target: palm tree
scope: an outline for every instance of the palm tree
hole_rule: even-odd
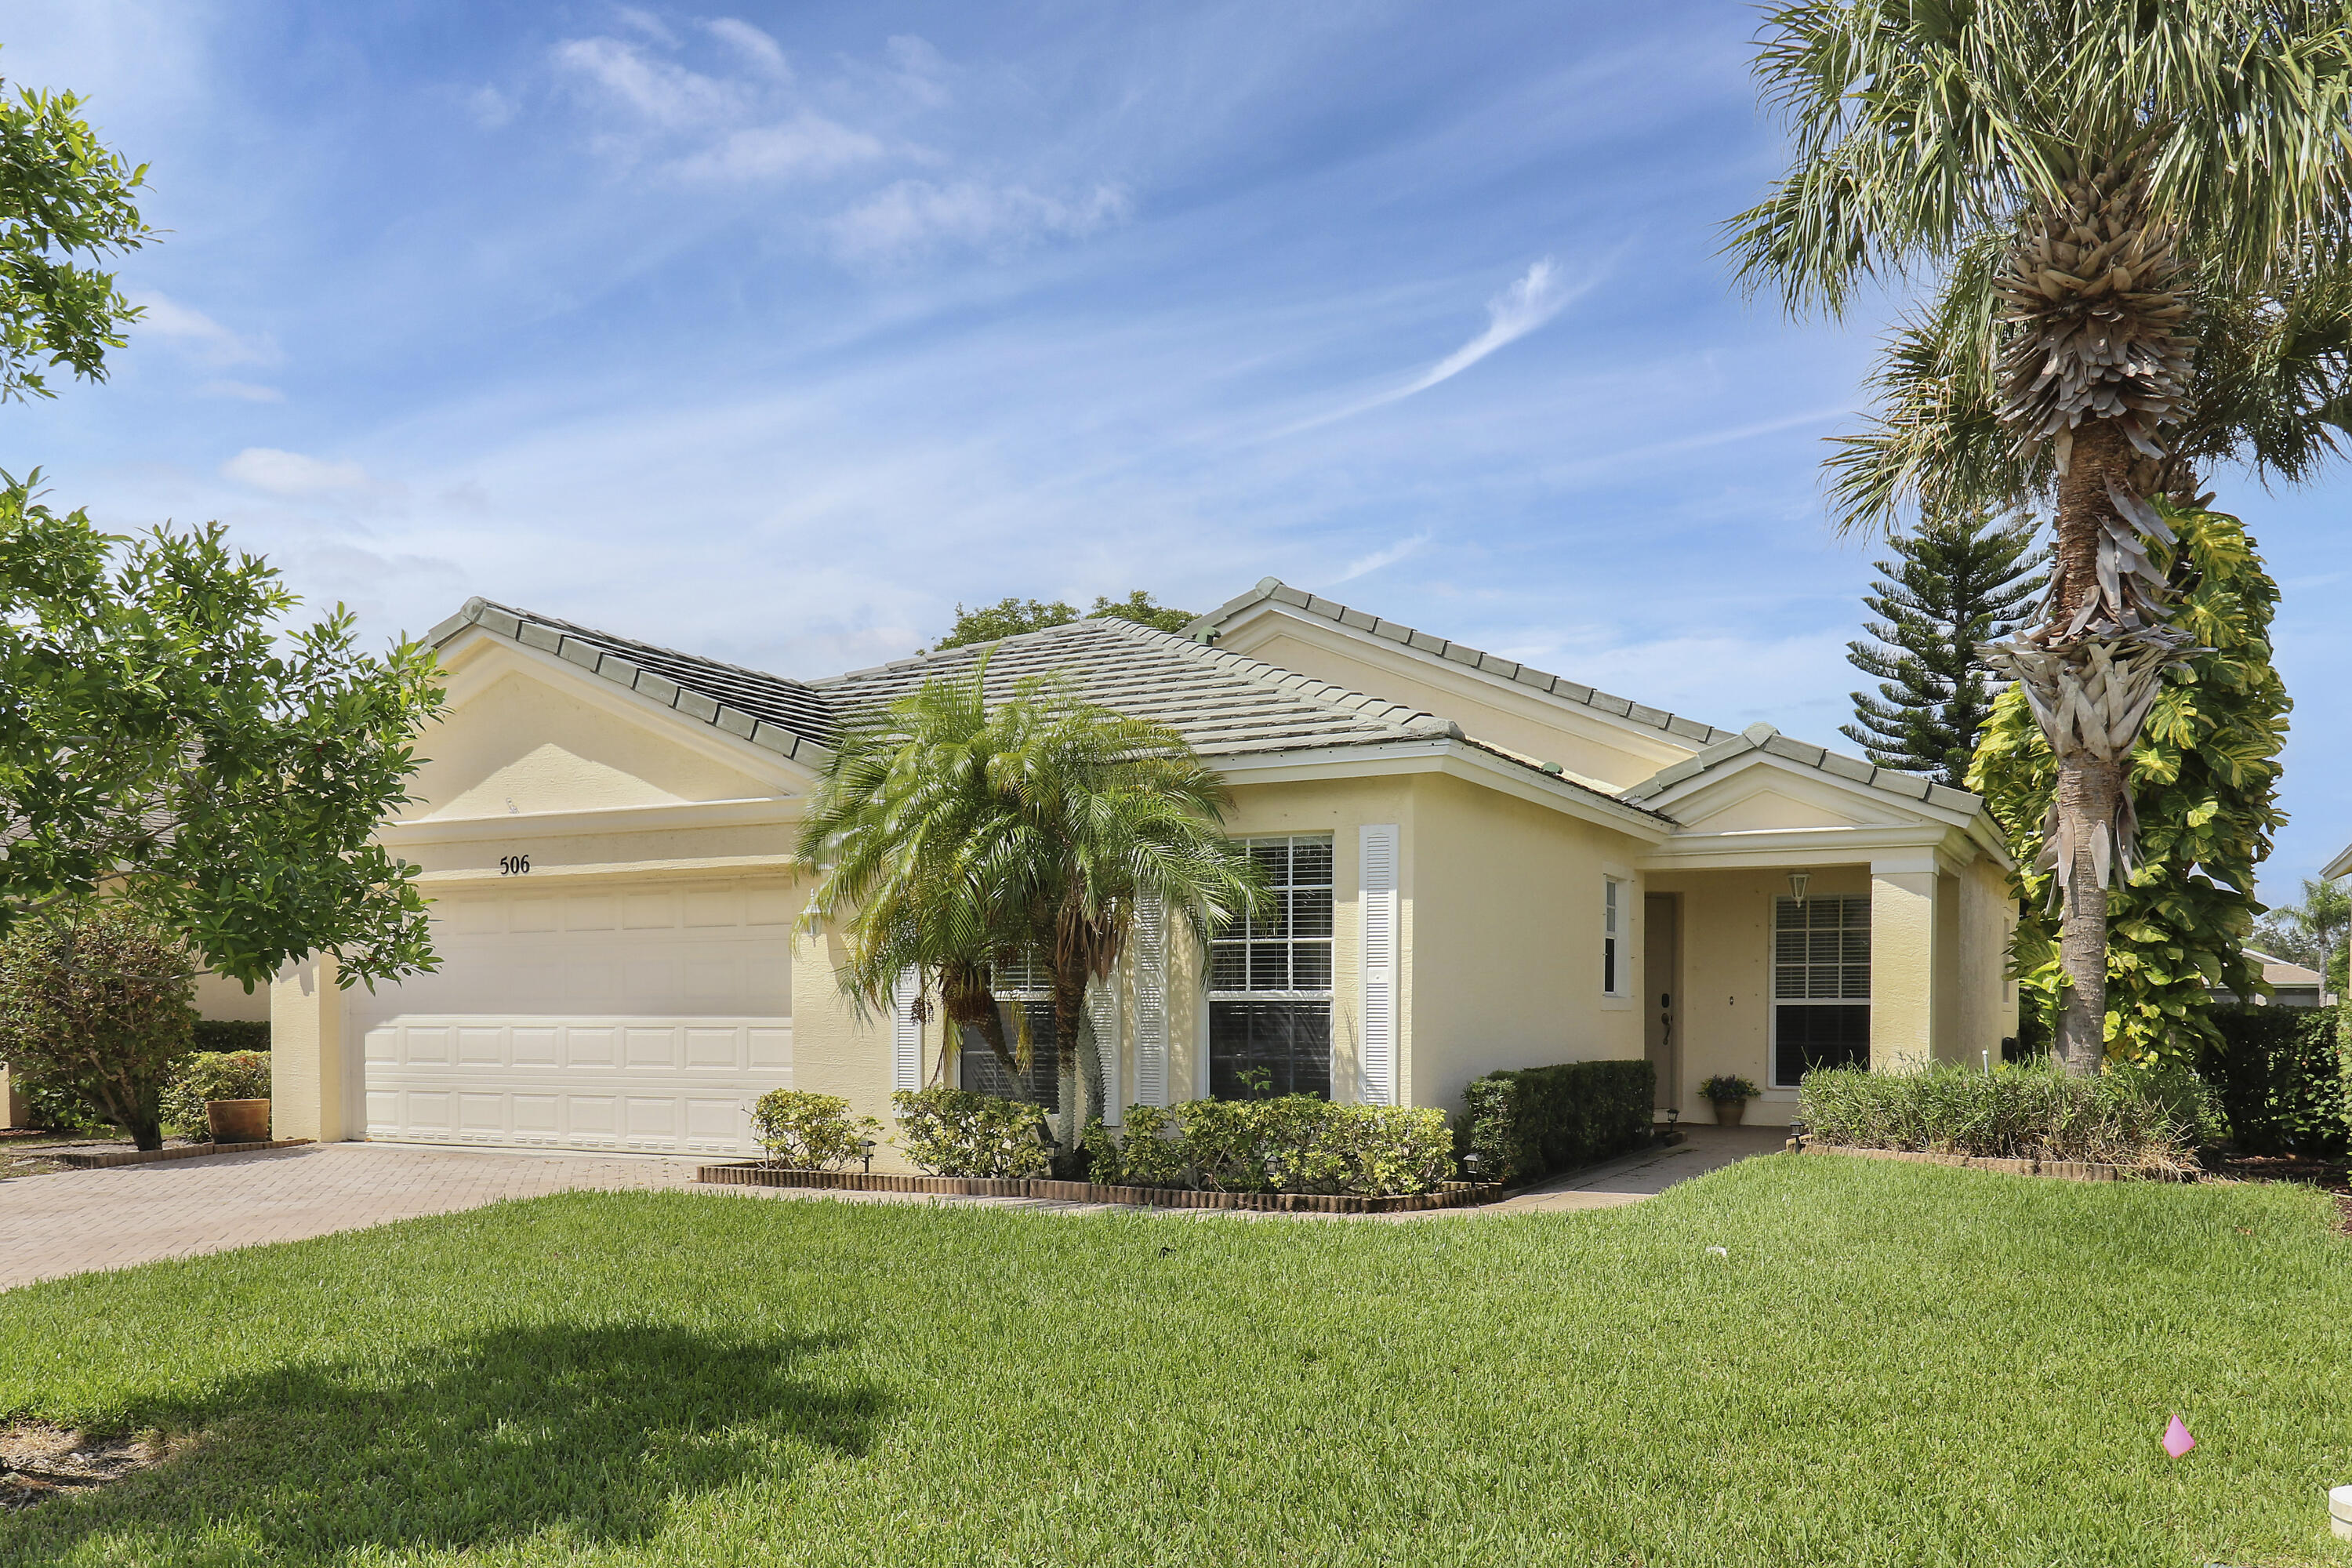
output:
[[[1945,451],[1910,452],[1911,466],[1832,461],[1849,521],[1913,492],[1948,502],[2002,504],[2024,490],[2055,502],[2053,578],[2041,624],[1987,651],[2024,689],[2060,763],[2051,835],[2069,994],[2059,1019],[2058,1055],[2078,1072],[2104,1059],[2107,886],[2129,874],[2135,827],[2125,763],[2168,668],[2188,655],[2190,639],[2168,623],[2171,589],[2141,542],[2171,537],[2155,500],[2194,497],[2198,465],[2216,460],[2211,423],[2250,430],[2268,417],[2243,405],[2278,394],[2281,378],[2236,377],[2237,409],[2221,393],[2303,299],[2336,296],[2352,264],[2352,0],[1987,0],[1966,6],[1852,0],[1784,5],[1769,13],[1757,73],[1794,134],[1792,164],[1763,201],[1727,226],[1746,287],[1776,286],[1791,310],[1840,314],[1869,282],[1934,267],[1947,279],[1938,307],[1895,343],[1891,373],[1950,409],[1932,424],[1952,437]],[[1946,377],[1912,375],[1905,354]],[[2339,405],[2301,417],[2323,426]]]
[[[1101,1077],[1085,993],[1112,975],[1144,903],[1157,903],[1171,925],[1190,929],[1203,945],[1214,929],[1265,898],[1248,854],[1223,834],[1224,784],[1175,731],[1081,700],[1066,679],[1032,677],[992,710],[986,699],[984,655],[962,681],[936,681],[847,727],[801,829],[800,859],[823,874],[803,925],[837,920],[848,948],[840,983],[863,1009],[887,1007],[909,969],[937,990],[950,1024],[975,1028],[1010,1071],[1026,1072],[1026,1029],[1018,1047],[1009,1041],[992,986],[996,973],[1034,964],[1048,973],[1063,1076],[1064,1143],[1071,1148],[1099,1109]]]
[[[800,928],[806,934],[834,921],[846,949],[837,973],[842,989],[864,1016],[893,1008],[904,975],[919,977],[919,1016],[935,991],[951,1026],[973,1027],[1012,1072],[1023,1071],[991,986],[993,970],[1015,961],[1031,942],[1024,907],[1010,903],[991,830],[1001,814],[992,766],[1009,738],[985,709],[983,656],[966,682],[936,681],[845,727],[829,767],[803,817],[797,849],[802,867],[821,876]]]
[[[1265,905],[1264,881],[1246,850],[1225,835],[1221,822],[1229,798],[1222,778],[1174,731],[1082,700],[1065,680],[1046,677],[1024,682],[1000,713],[1020,740],[1003,757],[1000,778],[1011,811],[1003,841],[1049,975],[1056,1040],[1079,1042],[1062,1055],[1065,1146],[1074,1147],[1101,1103],[1100,1064],[1085,1001],[1087,988],[1112,976],[1145,905],[1156,905],[1169,928],[1188,930],[1201,951],[1225,922]]]

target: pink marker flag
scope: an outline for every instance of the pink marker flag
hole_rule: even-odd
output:
[[[2168,1456],[2177,1459],[2184,1456],[2196,1446],[2196,1440],[2178,1415],[2174,1414],[2163,1436],[2162,1445]]]

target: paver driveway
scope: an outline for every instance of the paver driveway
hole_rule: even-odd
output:
[[[356,1142],[339,1143],[0,1181],[0,1289],[56,1277],[317,1236],[570,1190],[688,1189],[697,1160],[652,1156],[545,1155]],[[1405,1221],[1589,1208],[1635,1202],[1675,1183],[1779,1145],[1778,1131],[1698,1129],[1688,1145],[1633,1155],[1569,1175],[1492,1208],[1388,1216]],[[1091,1213],[1106,1205],[1022,1200],[795,1191],[739,1187],[697,1187],[709,1196],[793,1200],[944,1203]],[[1165,1211],[1192,1218],[1219,1217],[1217,1211]]]

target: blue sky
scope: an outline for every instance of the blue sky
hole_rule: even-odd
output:
[[[958,601],[1152,592],[1203,610],[1268,575],[1729,728],[1761,719],[1832,742],[1856,675],[1843,661],[1874,552],[1824,528],[1817,468],[1823,437],[1847,426],[1883,311],[1830,327],[1742,303],[1717,252],[1716,226],[1769,179],[1778,150],[1745,74],[1754,12],[1733,5],[732,5],[720,8],[413,0],[330,5],[16,0],[0,39],[0,77],[82,91],[110,142],[152,166],[149,218],[170,234],[120,269],[151,314],[105,385],[0,411],[0,468],[44,468],[53,497],[120,527],[220,518],[317,605],[346,600],[375,634],[423,629],[476,594],[788,674],[816,675],[907,654],[945,627]],[[2295,496],[2218,476],[2286,588],[2278,653],[2297,707],[2284,799],[2294,816],[2264,881],[2283,892],[2352,838],[2352,637],[2336,613],[2352,574],[2342,474]]]

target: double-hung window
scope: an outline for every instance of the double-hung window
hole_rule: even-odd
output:
[[[1871,976],[1870,900],[1867,896],[1823,895],[1801,900],[1784,896],[1776,899],[1774,929],[1771,1078],[1773,1087],[1796,1088],[1806,1072],[1817,1068],[1866,1065],[1869,1058]]]
[[[1049,1111],[1060,1110],[1060,1058],[1049,977],[1043,966],[1029,962],[997,971],[991,981],[1003,1019],[1006,1046],[1018,1056],[1019,1032],[1025,1017],[1032,1047],[1030,1068],[1025,1074],[1016,1073],[997,1057],[977,1026],[964,1026],[959,1049],[961,1085],[965,1089],[1035,1104]]]
[[[1247,847],[1272,895],[1266,911],[1230,922],[1212,942],[1209,981],[1209,1092],[1217,1099],[1249,1099],[1296,1093],[1330,1097],[1333,900],[1333,840],[1328,837],[1299,836],[1249,840]]]
[[[1627,884],[1615,878],[1605,878],[1604,882],[1602,964],[1603,994],[1617,998],[1628,994],[1629,978],[1625,963],[1625,946]]]

